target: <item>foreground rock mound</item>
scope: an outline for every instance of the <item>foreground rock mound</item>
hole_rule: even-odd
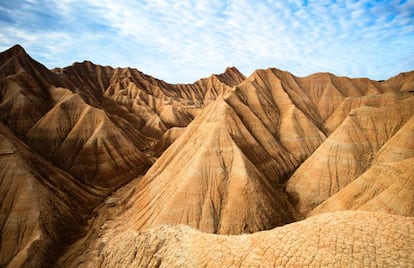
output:
[[[162,226],[143,232],[128,230],[115,234],[111,234],[105,237],[105,242],[76,258],[65,256],[60,259],[60,265],[67,267],[111,267],[115,266],[130,267],[156,266],[171,267],[276,267],[292,266],[296,267],[315,266],[351,266],[408,267],[414,263],[414,219],[386,214],[369,212],[339,212],[315,216],[303,221],[270,230],[248,235],[233,236],[205,234],[185,226]]]

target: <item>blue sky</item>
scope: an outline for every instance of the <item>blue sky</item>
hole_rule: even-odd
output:
[[[274,67],[289,71],[300,77],[321,71],[353,77],[368,77],[374,79],[385,79],[400,72],[414,70],[414,0],[392,1],[332,0],[328,1],[296,0],[279,1],[271,0],[236,0],[232,1],[204,0],[155,0],[151,1],[103,0],[0,0],[0,50],[4,50],[19,42],[30,55],[50,68],[67,66],[76,61],[90,60],[97,64],[108,65],[115,67],[133,67],[170,83],[191,82],[214,73],[220,73],[228,66],[235,66],[248,76],[256,69]]]

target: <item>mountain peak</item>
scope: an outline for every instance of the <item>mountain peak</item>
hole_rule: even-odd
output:
[[[2,63],[13,57],[21,54],[25,55],[29,56],[28,55],[24,49],[23,47],[18,44],[16,44],[10,48],[0,53],[0,63]]]
[[[237,72],[240,73],[240,71],[234,66],[230,66],[226,68],[224,72],[225,73]]]
[[[231,86],[234,86],[239,84],[244,80],[246,79],[245,75],[240,72],[236,67],[232,66],[233,67],[227,67],[223,73],[215,75],[219,80]]]
[[[6,51],[7,53],[7,51],[17,53],[26,53],[25,49],[20,45],[18,44],[16,44]]]

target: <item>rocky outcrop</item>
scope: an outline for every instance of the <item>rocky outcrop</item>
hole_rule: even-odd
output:
[[[128,267],[156,266],[175,267],[281,267],[292,266],[296,267],[313,266],[358,266],[403,267],[410,266],[414,261],[414,222],[413,218],[408,218],[379,213],[354,211],[356,212],[341,212],[318,215],[302,221],[270,230],[247,235],[232,236],[207,234],[190,228],[186,226],[162,226],[143,232],[128,230],[114,234],[105,235],[98,247],[88,249],[79,256],[74,257],[67,254],[60,259],[59,264],[66,267],[88,267],[92,266],[107,267],[117,266]]]

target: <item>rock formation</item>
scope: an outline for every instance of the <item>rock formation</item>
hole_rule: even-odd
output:
[[[190,228],[186,226],[178,226],[164,225],[148,231],[140,232],[128,230],[103,237],[103,241],[98,247],[89,249],[75,258],[66,256],[60,260],[59,265],[66,267],[88,267],[92,266],[107,267],[118,265],[125,267],[142,267],[146,266],[177,267],[275,267],[336,266],[340,267],[349,266],[363,267],[368,266],[393,267],[407,267],[412,265],[414,261],[414,237],[413,233],[414,219],[373,212],[339,212],[329,214],[322,214],[308,219],[271,230],[248,235],[231,236],[207,234]]]
[[[64,248],[78,237],[85,220],[89,218],[92,210],[102,199],[104,192],[98,188],[89,187],[81,183],[68,174],[55,167],[33,152],[10,132],[4,125],[0,123],[0,228],[1,232],[0,255],[0,266],[4,267],[41,266],[56,261]]]
[[[104,111],[86,104],[78,94],[72,94],[58,103],[33,126],[27,133],[25,139],[30,146],[60,167],[89,185],[110,188],[118,187],[131,178],[143,173],[151,164],[149,158],[139,150],[145,147],[147,141],[138,134],[128,137],[129,133],[125,133],[114,124]]]
[[[287,191],[295,202],[299,213],[303,218],[314,208],[334,194],[338,192],[361,175],[370,167],[379,151],[410,119],[414,114],[414,97],[406,99],[395,105],[381,108],[371,107],[364,106],[351,111],[348,116],[343,122],[313,154],[296,170],[287,183]],[[412,151],[412,146],[408,145],[407,151]]]
[[[331,211],[355,209],[364,210],[382,211],[387,213],[408,216],[414,216],[414,164],[414,118],[412,115],[410,120],[401,127],[392,138],[387,141],[375,155],[370,167],[360,176],[337,193],[333,195],[313,210],[310,215]]]
[[[88,61],[50,70],[27,55],[18,44],[0,55],[0,267],[10,267],[149,266],[290,266],[322,265],[345,266],[409,266],[413,264],[414,192],[414,97],[413,92],[414,72],[403,73],[384,81],[375,81],[365,78],[352,79],[322,72],[302,78],[275,68],[256,70],[247,78],[234,67],[189,84],[170,84],[131,68],[115,68],[97,65]]]

